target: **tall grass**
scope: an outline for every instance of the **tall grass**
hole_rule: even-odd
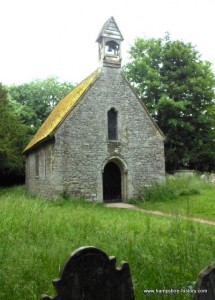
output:
[[[139,200],[133,201],[138,205],[146,209],[155,210],[160,210],[164,212],[171,213],[177,215],[181,215],[185,216],[202,218],[211,220],[215,220],[215,203],[214,199],[215,191],[215,185],[207,181],[202,181],[198,175],[194,176],[183,176],[175,177],[171,176],[167,177],[165,182],[147,187],[143,188],[141,192],[141,196]]]
[[[208,181],[207,183],[200,180],[199,176],[180,176],[176,177],[172,176],[167,176],[166,180],[163,183],[159,183],[151,186],[145,187],[141,190],[141,196],[142,200],[147,201],[165,201],[169,200],[176,199],[182,196],[186,196],[197,195],[201,194],[201,190],[206,187],[211,186],[211,185]]]
[[[52,294],[53,290],[51,282],[54,278],[58,277],[60,268],[71,252],[80,246],[91,245],[101,248],[109,255],[116,255],[118,263],[123,260],[129,262],[135,292],[136,300],[147,299],[190,299],[190,295],[186,294],[173,295],[155,294],[143,294],[143,289],[157,289],[186,288],[195,280],[200,270],[213,261],[215,254],[215,227],[193,223],[188,221],[182,221],[178,218],[169,219],[147,215],[141,212],[107,208],[102,205],[68,200],[49,201],[27,196],[22,188],[0,190],[0,299],[5,300],[13,299],[20,300],[29,300],[38,299],[42,293]]]

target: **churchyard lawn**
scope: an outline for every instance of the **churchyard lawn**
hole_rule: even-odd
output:
[[[206,175],[201,176],[199,175],[195,175],[193,176],[177,177],[171,176],[167,176],[166,183],[159,185],[159,184],[152,187],[148,187],[142,190],[141,201],[130,201],[135,204],[136,204],[140,207],[148,210],[152,210],[161,211],[165,213],[169,213],[175,216],[191,217],[214,221],[215,223],[215,175],[208,175],[209,180],[206,179]],[[211,181],[210,178],[214,178]]]
[[[143,212],[121,209],[106,208],[101,204],[95,204],[78,201],[60,199],[56,201],[50,201],[26,195],[23,186],[5,189],[0,189],[0,299],[5,300],[13,299],[20,300],[38,300],[41,294],[45,293],[49,295],[53,293],[52,280],[58,277],[60,268],[72,251],[81,246],[92,245],[104,250],[110,256],[116,256],[118,262],[127,261],[130,266],[136,300],[147,299],[191,299],[190,294],[186,291],[193,286],[199,272],[214,260],[215,254],[215,226],[196,223],[191,221],[182,220],[179,214],[171,218],[151,215]],[[181,294],[149,293],[145,290],[156,290],[181,289]],[[198,201],[203,197],[206,203],[212,190],[207,189],[196,195]],[[158,202],[159,208],[154,203],[149,208],[164,209],[160,204],[166,202]],[[209,209],[207,216],[212,216],[211,206],[204,205]],[[177,207],[181,200],[177,199],[174,203]],[[189,206],[189,212],[193,208],[193,204]],[[193,197],[189,196],[189,201]]]

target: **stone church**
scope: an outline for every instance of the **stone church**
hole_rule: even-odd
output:
[[[152,119],[144,104],[138,98],[131,86],[124,76],[121,69],[121,44],[123,37],[113,17],[111,17],[103,26],[97,38],[100,66],[65,97],[56,106],[27,146],[24,151],[26,158],[26,188],[29,193],[48,198],[55,198],[64,194],[77,198],[83,197],[88,200],[100,202],[115,202],[119,201],[126,202],[131,198],[138,197],[141,187],[162,181],[165,175],[164,148],[164,135]]]

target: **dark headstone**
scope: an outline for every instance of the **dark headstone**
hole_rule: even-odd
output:
[[[193,300],[214,300],[215,298],[215,263],[213,263],[213,264],[207,267],[207,268],[200,272],[199,276],[195,285],[194,290],[196,290],[196,294],[194,295]]]
[[[56,290],[56,294],[53,298],[48,296],[42,296],[40,300],[83,300],[81,299],[90,300],[135,300],[131,277],[128,263],[124,262],[122,263],[120,268],[115,268],[116,259],[113,257],[109,257],[102,251],[94,247],[83,247],[74,251],[64,266],[60,274],[60,278],[53,281]]]

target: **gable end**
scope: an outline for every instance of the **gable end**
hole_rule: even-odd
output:
[[[147,108],[143,102],[138,96],[134,89],[131,85],[129,81],[126,78],[122,72],[121,75],[122,76],[124,80],[132,91],[136,98],[138,102],[139,102],[143,109],[146,113],[153,124],[153,125],[158,133],[159,133],[160,138],[164,141],[165,140],[165,136],[164,134],[157,124],[153,119],[150,113]]]

